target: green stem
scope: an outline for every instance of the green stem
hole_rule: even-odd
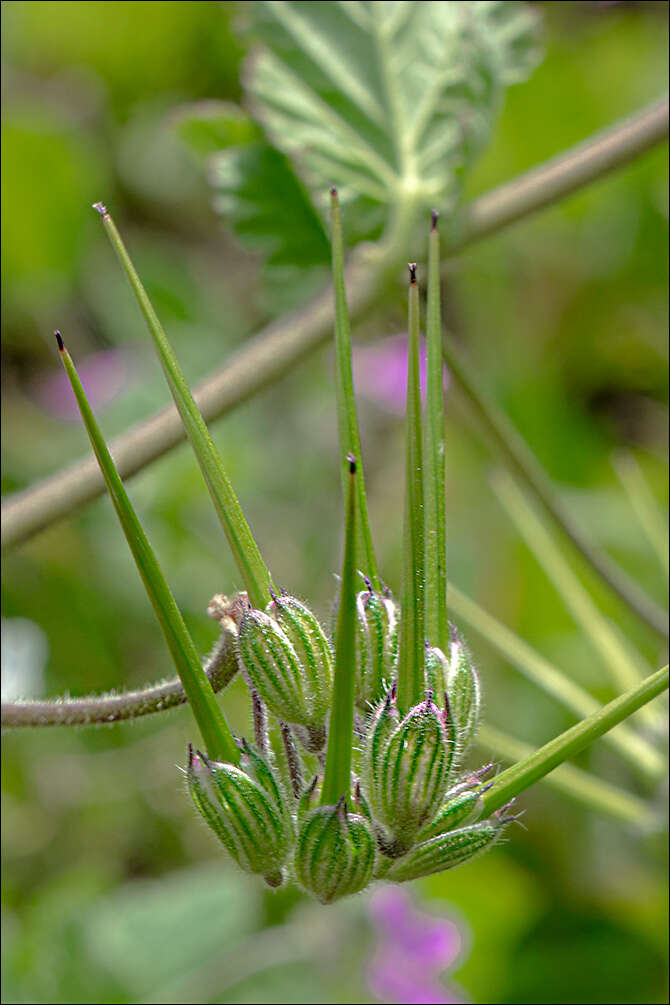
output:
[[[648,671],[640,657],[630,655],[619,632],[599,610],[592,598],[568,563],[542,520],[524,492],[508,473],[500,471],[492,478],[495,492],[518,531],[552,583],[566,606],[608,671],[615,686],[625,688],[632,686]],[[654,722],[654,714],[648,709],[648,721]]]
[[[575,521],[571,513],[561,500],[555,488],[524,440],[508,418],[495,403],[479,382],[472,364],[451,337],[443,338],[443,354],[451,374],[469,402],[487,437],[504,463],[522,482],[605,585],[638,617],[660,636],[667,640],[669,636],[667,613],[652,599],[605,553],[595,548],[587,533]]]
[[[477,632],[519,672],[579,717],[586,717],[602,707],[594,697],[529,645],[509,628],[501,623],[450,583],[448,591],[448,597],[451,610]],[[638,772],[646,777],[657,778],[663,775],[667,768],[667,762],[659,751],[627,725],[623,724],[605,736],[605,741]]]
[[[178,676],[132,691],[55,699],[33,700],[28,699],[1,703],[1,724],[3,729],[70,726],[108,725],[170,710],[186,703],[189,699]],[[226,687],[238,671],[237,658],[228,633],[224,632],[203,665],[203,669],[215,693]]]
[[[591,810],[600,812],[633,824],[639,829],[650,830],[661,821],[656,819],[656,815],[643,800],[568,763],[564,763],[540,780],[559,792]],[[488,725],[482,725],[478,733],[477,744],[495,757],[510,761],[519,761],[533,755],[533,747]]]
[[[668,577],[669,569],[670,544],[667,523],[634,454],[630,451],[623,451],[613,456],[612,463],[639,523],[648,540],[657,559],[666,577]]]
[[[130,501],[96,421],[71,357],[63,345],[61,335],[57,332],[60,354],[90,440],[124,533],[169,648],[210,757],[215,760],[237,763],[240,755],[234,738],[226,722],[198,656],[181,614]]]
[[[565,761],[574,756],[668,688],[668,667],[667,665],[637,685],[519,762],[502,772],[496,779],[490,790],[484,794],[482,815],[487,816],[506,804]]]
[[[490,191],[464,207],[459,234],[448,243],[451,255],[515,222],[557,202],[613,170],[628,163],[665,139],[668,131],[668,103],[667,96],[513,180]],[[238,356],[215,371],[199,385],[195,395],[207,420],[218,418],[285,374],[301,359],[327,341],[332,333],[332,290],[326,290],[297,313],[272,323],[248,342]],[[96,465],[84,459],[12,496],[3,504],[2,547],[15,547],[104,493],[105,486]],[[505,455],[512,465],[526,461],[526,474],[539,498],[587,560],[636,612],[664,637],[668,635],[663,612],[638,591],[606,557],[595,552],[563,508],[556,509],[551,486],[514,430],[517,440]],[[112,441],[112,450],[123,478],[130,477],[182,442],[185,433],[172,408],[162,410]],[[388,272],[394,268],[406,242],[409,228],[405,223],[389,241],[385,257],[362,263],[366,249],[357,249],[352,257],[359,260],[348,272],[349,307],[355,317],[373,303]],[[525,447],[525,459],[514,456]],[[460,375],[454,370],[454,379],[460,383]]]
[[[407,437],[403,564],[403,582],[399,642],[397,699],[399,709],[403,714],[423,699],[425,685],[424,662],[425,637],[424,624],[424,515],[423,492],[422,429],[420,382],[420,344],[419,294],[416,279],[416,266],[410,263],[408,342],[407,411]]]
[[[349,795],[351,780],[352,746],[354,715],[357,622],[356,607],[357,580],[356,553],[357,495],[356,489],[357,462],[351,454],[349,460],[349,476],[346,495],[345,541],[340,594],[335,640],[335,668],[332,704],[321,803],[325,805],[335,805],[341,797]]]
[[[270,600],[271,579],[203,418],[154,309],[135,269],[111,216],[102,204],[98,203],[94,208],[101,214],[106,231],[131,286],[151,334],[174,401],[195,454],[252,605],[262,610]]]
[[[345,497],[350,478],[348,456],[357,457],[356,496],[358,513],[356,541],[357,567],[365,572],[376,591],[381,589],[370,529],[353,383],[351,355],[351,331],[347,304],[344,274],[341,212],[337,190],[333,186],[331,194],[332,236],[332,266],[335,313],[336,385],[337,412],[343,493]]]
[[[442,343],[441,331],[439,237],[435,212],[429,240],[426,334],[427,348],[427,366],[424,464],[425,484],[425,635],[431,644],[448,654],[449,636],[447,612],[446,523],[445,477],[446,473],[445,417],[444,410]]]

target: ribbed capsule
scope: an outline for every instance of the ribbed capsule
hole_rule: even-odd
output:
[[[424,826],[418,836],[418,840],[422,842],[457,828],[476,819],[480,814],[481,802],[480,787],[463,790],[451,796],[448,793],[440,809],[431,822]]]
[[[292,644],[304,673],[305,693],[310,696],[313,715],[321,722],[325,718],[330,708],[333,683],[333,653],[331,644],[314,614],[300,601],[289,595],[275,596],[266,609],[266,613],[273,618],[284,632]]]
[[[504,828],[504,823],[494,819],[453,830],[422,843],[416,845],[401,859],[397,860],[385,874],[385,878],[391,881],[400,882],[408,881],[453,868],[469,860],[493,845],[499,838]]]
[[[379,840],[382,851],[392,857],[403,855],[414,841],[419,830],[438,813],[447,790],[454,749],[452,739],[445,727],[444,714],[429,697],[411,710],[399,723],[394,703],[387,698],[373,714],[366,740],[363,763],[363,788],[379,830]]]
[[[241,671],[247,682],[260,696],[268,707],[280,720],[302,727],[314,741],[311,745],[317,749],[321,747],[325,736],[324,721],[332,690],[332,659],[329,645],[313,616],[297,600],[282,597],[276,606],[272,605],[273,615],[254,609],[246,612],[239,625],[236,647]]]
[[[450,709],[454,724],[458,759],[461,759],[470,746],[477,732],[481,703],[481,692],[479,680],[472,657],[467,646],[455,627],[451,624],[450,629],[451,636],[446,690]]]
[[[239,767],[231,764],[211,761],[204,755],[189,748],[187,775],[189,791],[198,810],[234,859],[243,870],[263,875],[270,886],[279,886],[283,878],[282,871],[290,853],[294,837],[292,819],[285,794],[266,760],[247,746]]]
[[[449,660],[440,648],[436,647],[427,646],[425,654],[425,681],[426,687],[430,689],[436,697],[440,697],[446,693],[448,680],[449,666]]]
[[[360,816],[348,813],[344,799],[335,806],[321,806],[309,812],[300,826],[295,853],[295,872],[298,882],[323,904],[329,904],[340,898],[364,889],[373,878],[376,853],[375,842],[368,822]]]
[[[358,622],[357,643],[357,656],[356,701],[360,710],[365,711],[378,702],[395,675],[398,651],[398,623],[397,608],[392,598],[375,591],[371,586],[357,595],[356,608]]]

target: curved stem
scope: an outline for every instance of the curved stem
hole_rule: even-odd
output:
[[[474,200],[463,212],[458,236],[452,240],[449,250],[453,253],[557,201],[643,153],[668,135],[668,110],[667,97],[548,162]],[[218,418],[285,374],[299,361],[329,338],[332,328],[332,288],[328,288],[304,309],[263,329],[238,355],[200,384],[194,396],[206,421]],[[16,546],[101,495],[105,486],[95,464],[87,458],[13,496],[3,504],[2,547]],[[175,408],[166,408],[112,441],[111,450],[123,479],[133,475],[180,443],[186,436]],[[374,301],[388,265],[395,263],[388,259],[363,268],[360,263],[347,270],[348,309],[355,318]]]
[[[575,755],[668,688],[668,666],[666,665],[637,685],[531,754],[498,775],[493,785],[482,797],[482,816],[487,816],[517,797],[520,793],[544,777],[555,768]]]
[[[1,724],[3,729],[55,726],[86,726],[116,723],[169,710],[186,703],[188,699],[180,679],[173,677],[138,690],[115,694],[92,695],[84,697],[43,700],[23,700],[1,703]],[[225,688],[237,672],[238,664],[229,633],[223,632],[212,652],[203,665],[203,669],[210,682],[213,691],[217,692]]]
[[[557,156],[474,200],[464,211],[462,219],[462,233],[452,243],[452,251],[458,250],[562,199],[593,181],[619,168],[665,139],[668,134],[669,103],[667,94],[636,113],[599,132]]]

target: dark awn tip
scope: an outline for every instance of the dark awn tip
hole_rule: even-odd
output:
[[[337,197],[338,193],[337,187],[335,185],[331,184],[329,187],[330,195],[333,197]]]
[[[59,351],[62,352],[64,351],[64,343],[60,331],[56,330],[54,333],[57,341]]]
[[[431,213],[431,228],[433,231],[437,230],[437,224],[440,214],[436,209],[433,209]]]
[[[188,746],[188,766],[190,769],[193,765],[194,755],[193,745],[189,741]]]
[[[347,456],[347,461],[349,465],[349,471],[352,475],[356,473],[356,469],[357,463],[356,457],[350,452]]]
[[[408,263],[410,285],[416,285],[416,267],[417,269],[416,263]]]
[[[103,217],[107,216],[108,212],[106,206],[101,202],[97,202],[92,205],[93,210],[94,209]]]

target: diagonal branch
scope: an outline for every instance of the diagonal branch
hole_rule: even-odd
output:
[[[668,106],[667,97],[539,167],[475,200],[463,213],[464,222],[450,249],[455,251],[486,236],[515,221],[557,201],[638,156],[668,135]],[[332,294],[330,287],[294,316],[277,321],[260,332],[236,356],[199,385],[195,396],[206,421],[218,418],[282,376],[300,360],[330,338],[333,317]],[[15,546],[100,496],[105,486],[93,458],[86,458],[8,499],[2,509],[2,547]],[[174,407],[166,408],[115,439],[110,448],[122,478],[130,477],[181,442],[186,435]],[[351,316],[358,316],[373,303],[386,273],[395,263],[369,263],[366,268],[359,260],[348,269],[347,284]]]

